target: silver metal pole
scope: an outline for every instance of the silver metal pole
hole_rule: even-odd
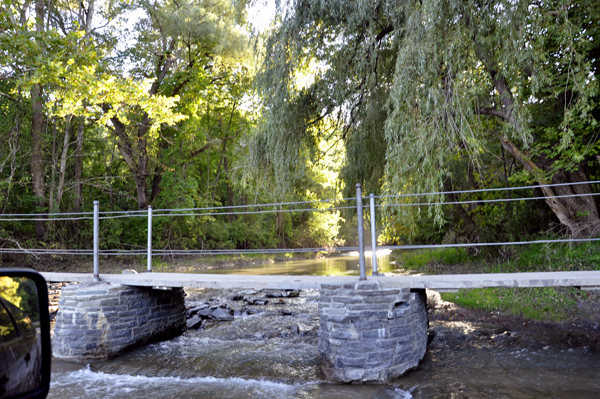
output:
[[[362,191],[361,188],[362,187],[359,182],[356,186],[357,213],[358,223],[359,256],[360,280],[366,280],[365,266],[364,247],[364,239],[363,216]]]
[[[99,201],[93,201],[94,208],[93,213],[93,269],[94,267],[93,276],[93,281],[96,282],[100,281],[99,276]]]
[[[378,276],[377,257],[376,253],[377,247],[376,227],[375,202],[374,194],[372,192],[369,196],[370,200],[370,209],[371,229],[372,251],[372,276]]]
[[[152,208],[153,210],[152,205],[148,205],[148,225],[147,254],[147,272],[152,272]]]

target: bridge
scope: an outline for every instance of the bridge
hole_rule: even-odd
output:
[[[513,273],[438,275],[397,275],[370,277],[366,280],[375,279],[383,281],[387,287],[418,289],[429,289],[441,292],[452,292],[462,289],[497,287],[578,287],[584,290],[593,290],[600,289],[600,271],[566,271],[564,272],[547,272]],[[357,282],[358,278],[350,276],[265,276],[222,274],[156,273],[134,274],[100,274],[101,281],[117,284],[142,287],[191,288],[250,289],[321,289],[321,284],[345,284]],[[50,282],[93,282],[93,274],[52,272],[41,272],[45,279]]]
[[[428,338],[428,323],[425,288],[448,293],[464,289],[494,287],[578,287],[584,290],[600,290],[600,271],[560,272],[443,275],[371,276],[365,279],[347,276],[256,276],[223,274],[161,273],[122,274],[42,273],[48,282],[80,282],[63,287],[54,331],[53,355],[58,358],[85,362],[97,359],[106,359],[117,356],[124,351],[148,343],[177,336],[186,329],[184,287],[235,289],[320,289],[319,306],[320,327],[319,332],[320,368],[328,379],[341,382],[384,382],[402,375],[418,366],[426,353]]]

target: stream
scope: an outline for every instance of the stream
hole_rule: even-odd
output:
[[[583,346],[571,345],[559,333],[530,331],[507,331],[497,326],[466,322],[434,321],[430,324],[431,344],[420,369],[387,384],[351,385],[328,383],[318,371],[318,291],[302,291],[298,298],[285,298],[284,305],[273,301],[266,305],[248,305],[231,300],[237,290],[186,289],[188,303],[229,303],[237,312],[232,322],[208,322],[199,330],[189,330],[182,336],[140,348],[109,361],[79,364],[53,360],[51,388],[49,398],[244,398],[556,398],[598,398],[600,391],[600,355]],[[350,256],[332,259],[288,262],[212,271],[223,273],[250,274],[358,274],[357,258]],[[394,271],[395,265],[382,256],[379,270]]]

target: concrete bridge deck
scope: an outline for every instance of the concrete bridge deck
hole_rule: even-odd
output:
[[[584,290],[600,290],[600,271],[573,271],[571,272],[545,272],[482,274],[389,276],[367,277],[368,280],[375,279],[382,281],[389,287],[407,287],[417,289],[427,288],[441,292],[452,292],[461,289],[496,287],[578,287]],[[358,282],[358,276],[269,276],[218,274],[163,273],[142,273],[138,274],[100,274],[100,281],[132,286],[222,288],[245,289],[320,289],[321,284],[338,284]],[[92,275],[80,273],[42,272],[43,277],[50,282],[92,282]]]

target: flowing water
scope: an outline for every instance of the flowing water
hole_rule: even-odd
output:
[[[190,303],[227,302],[236,309],[236,316],[233,322],[207,323],[202,330],[192,330],[177,338],[140,348],[113,360],[81,365],[54,360],[50,398],[279,398],[579,398],[600,398],[600,354],[592,353],[587,347],[567,345],[560,336],[544,333],[505,332],[497,327],[458,322],[432,322],[431,329],[436,333],[420,369],[385,385],[348,385],[327,383],[319,373],[317,339],[318,319],[317,311],[318,291],[304,291],[298,298],[285,298],[285,304],[275,304],[248,306],[230,299],[237,291],[189,290],[187,299]],[[312,270],[308,263],[279,264],[213,271],[230,273],[265,274],[357,274],[356,257],[343,257],[313,262]],[[392,270],[395,266],[382,258],[382,270]]]

